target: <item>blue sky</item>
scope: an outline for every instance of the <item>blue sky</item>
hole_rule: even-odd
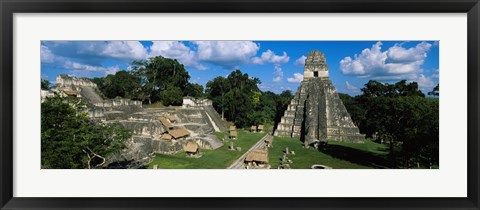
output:
[[[263,82],[258,86],[264,91],[269,90],[278,93],[284,90],[291,90],[295,92],[303,77],[303,67],[305,56],[311,51],[316,49],[325,53],[331,79],[339,92],[355,95],[360,94],[360,90],[368,80],[373,79],[383,82],[394,83],[403,79],[418,82],[420,87],[425,93],[432,90],[438,83],[439,77],[439,42],[435,41],[41,41],[41,68],[42,78],[53,82],[58,74],[67,74],[82,77],[102,77],[120,70],[128,70],[132,61],[159,55],[176,59],[185,66],[191,77],[190,81],[203,85],[215,77],[228,75],[232,70],[239,69],[253,77],[257,77]]]

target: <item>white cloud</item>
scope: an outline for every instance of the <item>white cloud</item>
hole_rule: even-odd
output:
[[[290,59],[286,52],[282,52],[284,53],[280,56],[281,55],[276,55],[273,51],[269,50],[263,52],[260,57],[255,57],[251,59],[253,64],[258,64],[271,63],[276,64],[287,63],[289,60]]]
[[[350,57],[346,57],[340,61],[340,69],[342,74],[381,80],[398,79],[409,79],[417,77],[418,74],[422,72],[421,66],[426,58],[428,52],[432,45],[428,43],[424,42],[418,44],[414,47],[406,49],[401,46],[403,45],[395,45],[387,50],[382,52],[381,48],[382,42],[378,42],[370,48],[364,49],[360,54],[356,54],[353,59]]]
[[[346,80],[346,84],[345,82],[347,90],[353,91],[358,90],[358,87],[355,86],[351,84],[347,81]]]
[[[280,82],[283,78],[283,70],[279,64],[275,64],[274,67],[274,75],[273,82]]]
[[[85,69],[91,69],[102,66],[106,58],[122,61],[128,63],[134,60],[138,60],[160,55],[169,58],[176,59],[187,67],[202,70],[208,69],[204,62],[210,63],[221,67],[228,70],[233,70],[238,68],[242,65],[251,63],[251,59],[256,55],[260,47],[257,43],[250,41],[198,41],[190,42],[189,46],[185,42],[175,41],[153,41],[151,47],[145,47],[138,41],[75,41],[55,42],[44,41],[41,46],[42,64],[57,67],[64,67],[72,64],[66,64],[67,60],[73,63],[85,65]],[[271,51],[265,51],[260,59],[270,63],[283,63],[287,62],[289,58],[285,53],[282,55],[276,55]]]
[[[305,64],[306,56],[302,55],[302,56],[298,58],[295,62],[295,65],[301,66],[305,66]]]
[[[47,64],[53,66],[63,66],[66,61],[69,60],[73,62],[94,66],[100,66],[107,58],[126,62],[130,62],[134,60],[145,59],[147,56],[147,51],[140,42],[136,41],[43,41],[41,47],[41,60],[42,64]]]
[[[439,69],[434,69],[436,70],[433,70],[432,78],[439,79]]]
[[[68,70],[75,73],[79,75],[87,75],[91,72],[102,72],[106,75],[109,74],[113,74],[121,69],[117,66],[111,66],[107,67],[100,65],[95,65],[95,62],[92,63],[94,64],[82,63],[83,60],[81,55],[80,59],[76,58],[71,58],[69,57],[72,50],[74,50],[79,53],[85,53],[94,49],[99,49],[100,44],[84,44],[86,47],[82,50],[78,48],[79,43],[65,42],[55,42],[49,43],[51,47],[41,44],[41,59],[42,65],[50,66],[52,68]],[[54,54],[53,51],[64,52],[63,54],[59,55]],[[98,57],[103,52],[97,52]],[[56,50],[51,50],[50,48],[54,48]],[[119,56],[121,53],[116,54]],[[66,49],[60,49],[62,48],[68,48]],[[113,50],[111,47],[109,50]]]
[[[396,44],[392,47],[389,48],[386,52],[386,53],[388,57],[387,62],[396,63],[409,63],[413,62],[422,61],[427,57],[427,53],[432,46],[433,45],[426,42],[421,42],[423,43],[420,43],[414,47],[407,49],[404,48],[400,45]]]
[[[55,56],[52,52],[47,46],[41,45],[41,62],[44,63],[53,63],[55,60]]]
[[[105,73],[105,75],[109,74],[113,74],[121,69],[117,66],[113,66],[107,67],[99,65],[95,65],[85,64],[79,62],[73,61],[66,57],[55,55],[49,47],[44,45],[41,45],[40,53],[42,65],[46,65],[55,68],[68,70],[76,73],[82,75],[86,75],[90,72],[101,72]],[[59,43],[54,43],[54,48],[57,47],[62,46],[70,43],[66,42],[61,42]],[[47,76],[42,75],[42,78],[48,78]],[[71,50],[70,48],[66,50]],[[76,60],[81,60],[80,58]]]
[[[63,65],[63,68],[67,70],[76,71],[98,72],[103,72],[106,74],[111,74],[116,72],[120,70],[118,66],[112,66],[108,67],[98,66],[87,65],[75,62],[70,61],[66,61]]]
[[[301,83],[299,82],[303,81],[303,74],[298,73],[294,73],[293,78],[287,78],[287,81],[290,83]]]
[[[258,84],[258,88],[263,91],[270,91],[271,87],[268,85],[262,84]]]
[[[435,77],[433,75],[430,77],[428,77],[422,74],[420,74],[418,78],[416,80],[420,89],[424,89],[430,91],[435,87],[438,82],[435,82],[434,79]]]
[[[272,81],[275,82],[281,82],[282,78],[283,77],[277,76],[275,76]]]
[[[381,53],[381,48],[382,42],[378,42],[373,45],[371,49],[364,49],[359,56],[356,53],[353,60],[351,57],[346,57],[340,61],[340,69],[343,74],[364,75],[382,69],[385,63],[386,57],[386,53]]]
[[[269,50],[268,50],[264,52],[263,52],[260,57],[255,57],[251,58],[251,63],[254,64],[261,65],[265,63],[270,63],[274,64],[274,77],[272,81],[275,82],[281,82],[283,78],[283,69],[282,69],[280,64],[288,62],[290,58],[285,51],[282,55],[276,55],[273,51]]]
[[[150,48],[150,52],[149,57],[156,56],[160,55],[167,58],[177,59],[181,63],[188,67],[191,67],[196,69],[203,70],[208,69],[204,65],[200,64],[195,51],[186,46],[182,42],[176,41],[154,41]]]
[[[142,44],[138,41],[108,41],[110,42],[102,43],[104,42],[99,42],[100,48],[102,48],[101,52],[100,50],[100,55],[102,55],[106,57],[109,57],[121,60],[128,60],[126,61],[145,59],[147,56],[147,51]]]
[[[86,60],[90,59],[94,56],[106,58],[110,58],[124,61],[129,62],[133,60],[137,60],[144,59],[148,57],[147,51],[143,45],[138,41],[73,41],[71,42],[56,42],[50,45],[55,48],[55,54],[65,57],[85,59]]]
[[[115,66],[113,67],[108,67],[105,71],[105,75],[114,74],[119,71],[121,70],[117,67],[119,66]]]
[[[256,55],[256,54],[259,49],[259,45],[251,41],[196,41],[192,43],[197,46],[197,55],[199,60],[204,61],[220,66],[225,69],[232,70],[238,67],[243,64],[249,63],[251,57]]]

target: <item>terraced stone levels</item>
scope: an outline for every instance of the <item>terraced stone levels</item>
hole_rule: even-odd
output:
[[[316,145],[321,142],[326,142],[329,140],[347,141],[362,142],[364,139],[364,135],[360,134],[358,128],[352,121],[350,116],[338,95],[334,86],[328,76],[328,68],[324,54],[318,50],[314,50],[308,54],[304,69],[304,79],[284,114],[274,133],[275,136],[279,136],[300,137],[306,146]]]

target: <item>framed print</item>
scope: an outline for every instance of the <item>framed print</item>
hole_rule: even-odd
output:
[[[410,209],[478,209],[478,12],[478,1],[341,1],[337,2],[315,1],[298,2],[265,0],[256,2],[186,1],[96,1],[92,2],[38,1],[1,1],[2,16],[1,155],[1,209],[50,209],[54,208],[117,209],[194,209],[264,209],[277,208],[300,209],[314,208],[325,209],[383,208]]]

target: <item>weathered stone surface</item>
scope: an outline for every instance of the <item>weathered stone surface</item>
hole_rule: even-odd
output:
[[[327,65],[325,57],[323,53],[317,50],[314,50],[308,54],[306,59],[305,61],[304,74],[304,78],[310,78],[314,77],[323,78],[328,78],[328,65]]]
[[[351,119],[328,76],[328,68],[324,54],[316,50],[308,54],[306,61],[304,72],[304,79],[301,84],[276,129],[274,133],[275,136],[280,136],[301,137],[306,146],[317,144],[319,142],[326,142],[331,139],[335,140],[360,142],[364,140],[364,135],[360,134],[358,129]]]
[[[212,105],[206,105],[208,106],[204,106],[204,109],[208,115],[208,116],[214,124],[217,129],[215,130],[218,131],[223,132],[227,131],[227,127],[225,126],[224,122],[221,117],[219,113],[216,111]]]
[[[70,90],[74,90],[75,87],[95,87],[96,89],[97,85],[96,84],[85,78],[79,78],[61,74],[62,75],[58,75],[56,79],[56,86],[60,88],[69,88]]]
[[[99,123],[112,124],[117,124],[132,131],[132,138],[128,140],[126,149],[117,153],[107,161],[108,168],[140,168],[150,161],[153,154],[158,153],[169,154],[183,151],[187,142],[196,142],[199,147],[203,149],[216,149],[224,145],[215,135],[215,131],[225,131],[227,130],[220,116],[213,108],[210,100],[189,98],[193,105],[186,105],[182,107],[170,107],[158,109],[144,109],[141,102],[122,98],[108,99],[104,100],[101,96],[96,84],[87,79],[65,76],[67,75],[61,75],[57,77],[56,87],[53,91],[61,92],[66,90],[79,91],[78,97],[87,103],[87,108],[91,119]],[[160,117],[166,118],[173,117],[171,123],[175,129],[184,128],[191,134],[184,138],[167,140],[160,138],[164,134],[170,130],[159,121]],[[48,92],[42,93],[42,97],[48,97]]]
[[[89,117],[94,118],[104,118],[108,120],[119,119],[119,117],[127,115],[142,109],[142,102],[128,99],[121,98],[109,99],[103,99],[97,85],[88,79],[84,78],[80,78],[63,75],[59,75],[56,79],[56,83],[54,88],[52,88],[52,94],[48,95],[42,93],[42,102],[45,97],[51,96],[54,92],[61,93],[64,91],[77,91],[80,93],[76,96],[82,100],[87,103],[87,108]]]
[[[71,76],[63,75],[59,75],[56,79],[56,83],[55,88],[61,90],[73,90],[80,91],[80,97],[82,98],[90,104],[100,103],[103,102],[103,98],[100,96],[100,92],[96,84],[85,78],[69,77]]]

